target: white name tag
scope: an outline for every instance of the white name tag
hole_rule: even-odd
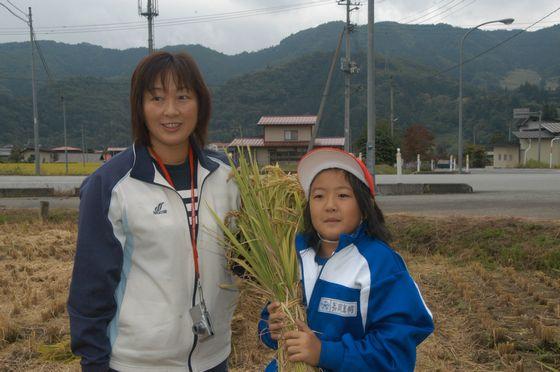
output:
[[[319,312],[332,314],[344,317],[357,317],[357,302],[348,302],[340,300],[330,298],[322,297],[319,304]]]

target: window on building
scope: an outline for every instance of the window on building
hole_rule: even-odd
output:
[[[511,153],[509,156],[509,161],[513,161],[511,160],[513,159]]]
[[[284,140],[287,141],[297,141],[298,137],[298,131],[296,130],[285,130],[284,133]]]
[[[271,164],[284,162],[296,162],[306,153],[307,149],[306,147],[281,147],[277,148],[271,148],[269,151],[270,160]]]
[[[498,161],[501,161],[502,159],[502,155],[500,154],[498,154]]]

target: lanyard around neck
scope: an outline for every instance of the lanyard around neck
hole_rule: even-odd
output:
[[[191,239],[196,277],[198,278],[199,276],[198,253],[196,241],[196,207],[194,191],[195,187],[194,182],[195,173],[194,175],[194,156],[191,145],[189,147],[188,154],[189,160],[189,164],[191,183],[191,224],[190,228],[191,232]],[[158,154],[150,147],[149,151],[156,161],[164,176],[168,183],[174,188],[176,188],[165,165],[162,161]]]

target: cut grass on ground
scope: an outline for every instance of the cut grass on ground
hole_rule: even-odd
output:
[[[394,248],[404,256],[409,268],[434,316],[436,331],[418,348],[417,371],[552,371],[560,369],[560,223],[514,219],[466,218],[431,218],[388,215],[389,226],[395,237]],[[78,360],[70,356],[68,321],[65,306],[75,246],[77,212],[53,210],[50,220],[41,223],[36,211],[1,211],[0,225],[0,371],[79,371]],[[265,300],[243,290],[233,323],[233,340],[230,371],[261,371],[273,353],[258,343],[256,326],[261,307]]]

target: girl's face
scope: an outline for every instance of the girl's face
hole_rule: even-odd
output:
[[[322,238],[329,240],[339,240],[339,235],[352,233],[359,225],[361,220],[361,212],[353,191],[351,186],[346,178],[344,171],[341,170],[331,169],[322,172],[316,176],[310,187],[309,200],[312,224],[316,231],[320,234]]]
[[[143,106],[146,123],[150,138],[151,144],[156,152],[168,152],[174,149],[188,146],[188,138],[194,130],[196,126],[198,118],[198,105],[197,98],[195,93],[183,87],[178,87],[175,82],[171,73],[166,76],[165,88],[162,84],[160,77],[156,78],[153,91],[144,93],[144,102]]]

